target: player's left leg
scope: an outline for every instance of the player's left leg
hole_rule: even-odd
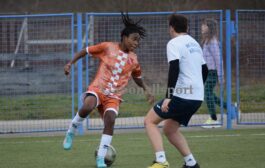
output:
[[[108,108],[104,113],[103,119],[104,123],[104,128],[100,143],[98,153],[96,162],[97,166],[97,168],[106,168],[107,166],[104,161],[104,159],[106,155],[108,147],[111,143],[114,130],[115,120],[118,113],[116,109],[112,108]]]
[[[179,129],[180,128],[180,124],[174,120],[170,119],[169,119],[165,121],[163,130],[170,143],[178,149],[178,150],[184,158],[185,162],[184,168],[198,168],[199,166],[195,159],[194,158],[191,152],[187,142],[185,138]]]
[[[186,156],[190,154],[190,149],[185,138],[182,134],[179,129],[180,125],[179,123],[174,120],[170,119],[169,119],[164,122],[164,124],[163,131],[166,136],[171,144],[176,147],[183,156]]]
[[[163,119],[157,115],[153,108],[152,107],[145,118],[144,122],[147,134],[154,150],[155,151],[156,159],[154,163],[149,167],[147,168],[165,168],[169,167],[169,163],[167,162],[163,145],[162,137],[159,130],[157,126]]]

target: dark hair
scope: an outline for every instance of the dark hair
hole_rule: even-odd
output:
[[[131,19],[129,17],[128,13],[124,14],[125,13],[121,12],[122,18],[123,23],[125,27],[121,32],[121,40],[123,36],[127,36],[127,38],[130,34],[135,33],[139,33],[140,37],[141,38],[143,39],[146,35],[146,30],[141,26],[138,24],[143,20],[141,19],[136,22],[135,22]]]
[[[208,33],[203,36],[202,39],[202,43],[205,44],[203,43],[208,43],[211,39],[216,38],[218,38],[217,23],[218,22],[214,19],[208,18],[206,20],[205,18],[202,22],[202,24],[207,25],[208,29]]]
[[[172,14],[171,16],[170,14],[168,21],[169,19],[169,26],[170,26],[176,31],[174,32],[180,33],[185,32],[186,34],[188,27],[188,20],[185,16],[177,14]]]

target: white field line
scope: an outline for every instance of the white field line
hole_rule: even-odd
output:
[[[200,136],[201,135],[195,136],[186,136],[186,138],[207,138],[224,137],[238,137],[243,136],[247,137],[254,136],[265,136],[265,133],[261,133],[257,134],[243,134],[245,135],[239,134],[230,134],[224,135],[226,134],[222,135],[202,135]],[[24,144],[41,143],[58,143],[58,141],[48,140],[39,140],[37,141],[24,141],[8,142],[0,142],[0,145],[9,144]],[[86,140],[75,140],[75,142],[96,142],[100,140],[98,139],[90,139]],[[144,138],[129,138],[129,141],[142,140],[146,139]],[[62,141],[63,143],[63,138]]]
[[[265,133],[261,133],[259,134],[251,134],[254,136],[265,136]]]

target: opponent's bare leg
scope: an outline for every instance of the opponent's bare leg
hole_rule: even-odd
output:
[[[146,117],[144,122],[147,134],[152,145],[154,152],[155,152],[156,160],[157,163],[155,163],[150,167],[158,167],[156,166],[165,167],[169,167],[169,165],[167,161],[166,162],[165,150],[164,152],[162,137],[159,129],[157,126],[163,119],[159,117],[153,109],[153,107],[148,113]]]
[[[164,133],[171,144],[176,147],[176,148],[184,158],[185,161],[187,166],[194,166],[196,163],[196,161],[193,156],[191,152],[185,137],[183,135],[179,129],[180,128],[180,124],[174,120],[170,119],[169,119],[165,121],[163,130],[164,132]]]

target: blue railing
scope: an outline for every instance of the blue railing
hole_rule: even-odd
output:
[[[84,47],[84,39],[85,37],[85,47],[103,41],[119,41],[121,28],[120,13],[93,13],[79,14],[66,13],[61,14],[17,15],[0,15],[0,60],[1,64],[0,72],[3,79],[1,85],[3,89],[0,95],[1,102],[0,113],[0,133],[19,132],[35,132],[58,131],[66,130],[71,119],[82,105],[81,96],[92,79],[97,69],[98,61],[86,56],[84,63],[81,59],[76,66],[71,68],[71,79],[62,79],[60,75],[64,65],[73,55]],[[251,87],[257,88],[260,93],[264,84],[264,69],[259,65],[265,62],[260,53],[265,53],[259,45],[265,43],[261,37],[265,35],[264,22],[261,18],[265,15],[265,10],[236,10],[235,15],[235,28],[231,16],[230,10],[226,10],[224,19],[222,10],[203,10],[201,11],[178,11],[177,13],[187,16],[189,20],[189,33],[199,42],[201,38],[200,29],[202,18],[215,18],[218,22],[221,57],[223,61],[223,47],[225,47],[226,83],[227,117],[225,121],[223,105],[224,97],[223,77],[221,78],[220,92],[221,106],[219,115],[221,119],[221,126],[227,121],[226,129],[232,129],[235,112],[237,117],[237,124],[251,125],[256,124],[265,124],[265,102],[253,96],[253,103],[245,101],[247,95],[253,95]],[[165,45],[169,39],[167,17],[174,12],[137,12],[129,14],[134,18],[144,18],[142,22],[149,34],[142,42],[141,47],[137,50],[144,74],[148,75],[151,85],[157,85],[162,91],[167,71],[167,64],[165,60]],[[143,128],[143,118],[147,109],[140,95],[128,95],[129,101],[122,103],[126,105],[116,123],[116,128],[122,129]],[[201,111],[191,121],[190,126],[201,126],[208,117],[205,111]],[[97,116],[87,119],[87,129],[101,129],[103,124]],[[48,103],[43,100],[45,96],[56,97],[59,103]],[[134,106],[142,106],[142,116],[135,115]],[[10,74],[19,74],[25,78],[14,77],[4,78]],[[61,95],[65,98],[70,95],[71,101],[60,101]],[[16,59],[15,67],[10,69],[9,62]],[[234,34],[236,38],[235,47],[231,41]],[[223,25],[224,21],[226,34],[224,43]],[[54,118],[49,117],[51,111],[55,112]],[[58,69],[54,69],[48,64],[55,64]],[[81,126],[78,132],[82,134],[84,130]],[[231,52],[233,47],[237,48],[235,53]],[[235,108],[233,101],[238,102]],[[13,85],[20,89],[12,89]],[[255,40],[248,40],[252,36]],[[222,60],[219,67],[223,67]],[[55,74],[48,73],[50,70]],[[162,79],[153,78],[158,76]],[[20,83],[21,79],[26,82]],[[45,70],[39,72],[40,68]],[[251,49],[246,48],[247,44]],[[49,63],[44,62],[50,59]],[[255,24],[255,28],[250,27]]]

